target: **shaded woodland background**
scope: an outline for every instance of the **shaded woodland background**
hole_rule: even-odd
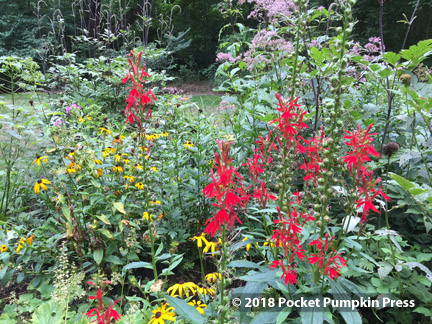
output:
[[[125,50],[141,43],[145,46],[153,42],[173,53],[169,61],[171,68],[175,71],[187,70],[197,72],[203,72],[199,75],[205,78],[215,61],[220,28],[227,23],[227,18],[220,13],[218,4],[221,0],[44,0],[0,0],[1,11],[0,16],[0,55],[28,56],[40,62],[50,55],[60,55],[66,52],[73,52],[83,59],[100,55],[100,49],[116,51]],[[384,0],[384,38],[387,51],[399,51],[408,25],[402,22],[405,13],[409,20],[418,1],[400,0]],[[379,14],[379,2],[375,0],[359,0],[355,6],[354,15],[358,21],[353,34],[354,40],[364,44],[370,36],[379,36],[378,18]],[[411,27],[406,46],[431,37],[432,11],[432,0],[420,0],[416,17]],[[257,21],[247,18],[251,6],[246,3],[243,7],[242,17],[237,22],[254,27]],[[311,5],[330,6],[330,0],[312,0]]]

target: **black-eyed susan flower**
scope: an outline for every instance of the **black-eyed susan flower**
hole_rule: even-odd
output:
[[[119,153],[117,153],[114,157],[115,162],[120,162],[122,158],[121,154]]]
[[[99,130],[100,130],[100,134],[105,134],[110,135],[112,134],[110,130],[106,128],[100,127]]]
[[[129,183],[132,183],[136,181],[136,178],[133,176],[125,176],[122,178],[126,179]]]
[[[94,162],[99,165],[102,165],[102,161],[99,159],[95,159]]]
[[[75,173],[81,169],[81,167],[74,162],[72,162],[67,166],[67,170],[66,170],[69,174],[74,173]]]
[[[197,290],[199,294],[207,296],[208,295],[215,296],[216,294],[215,290],[211,288],[203,286],[198,286]]]
[[[155,205],[161,205],[161,202],[157,200],[153,200],[149,202],[150,204]]]
[[[204,253],[206,253],[210,251],[213,253],[216,251],[217,247],[218,244],[222,244],[222,241],[219,239],[217,242],[213,241],[207,242],[205,248],[203,250]]]
[[[173,307],[169,307],[167,306],[169,305],[165,304],[152,311],[153,315],[149,323],[147,324],[165,324],[165,321],[170,321],[174,322],[176,321],[175,317],[176,315]]]
[[[139,170],[143,170],[143,166],[141,164],[137,163],[132,167],[135,169]]]
[[[208,242],[205,237],[204,232],[199,235],[200,236],[196,235],[194,237],[190,238],[190,240],[195,241],[197,241],[197,246],[200,248],[204,247],[203,246],[203,241],[205,246],[206,244],[207,246]]]
[[[102,152],[103,156],[103,158],[105,158],[110,155],[116,152],[116,149],[111,147],[109,147],[105,148]]]
[[[161,137],[165,137],[169,136],[169,133],[165,131],[166,132],[161,133],[160,135]]]
[[[190,149],[194,147],[194,144],[189,141],[185,141],[187,142],[184,144],[184,147]]]
[[[213,272],[214,273],[210,273],[205,276],[206,281],[211,284],[216,282],[216,280],[221,280],[222,278],[222,277],[221,273]]]
[[[47,184],[48,185],[52,183],[49,180],[45,179],[41,179],[36,182],[34,186],[34,192],[37,194],[39,194],[40,190],[48,190]]]
[[[100,169],[96,169],[96,174],[97,178],[104,176],[103,175],[103,169],[99,168]]]
[[[112,171],[120,173],[124,172],[123,171],[123,170],[122,166],[118,165],[117,165],[113,167],[112,170]]]
[[[151,167],[150,170],[154,172],[158,172],[158,169],[155,167]]]
[[[179,283],[174,285],[167,289],[168,294],[174,297],[178,296],[183,297],[184,293],[186,297],[189,297],[190,293],[195,294],[198,286],[195,283],[191,282],[187,282],[183,283]]]
[[[135,184],[135,187],[139,190],[144,190],[144,184],[141,182],[139,182]]]
[[[204,308],[207,308],[207,305],[202,302],[203,301],[197,300],[199,301],[193,300],[191,300],[188,304],[195,307],[201,315],[204,315]]]
[[[3,243],[0,247],[0,253],[7,252],[8,250],[8,246],[4,244]]]
[[[147,221],[151,221],[155,220],[153,218],[153,214],[147,213],[149,212],[144,212],[143,215],[143,219],[145,219]]]
[[[48,157],[46,156],[37,156],[35,160],[31,163],[34,164],[38,165],[36,166],[41,166],[41,163],[45,163],[44,164],[48,162]]]
[[[112,142],[114,144],[121,144],[125,138],[123,135],[118,135],[116,136],[115,136]]]

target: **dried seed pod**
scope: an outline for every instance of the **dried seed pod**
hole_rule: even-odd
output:
[[[395,153],[397,153],[399,149],[399,145],[395,142],[389,142],[388,144],[384,144],[383,147],[383,151],[386,156],[390,157]]]

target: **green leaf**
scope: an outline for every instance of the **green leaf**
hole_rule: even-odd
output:
[[[123,275],[124,275],[126,271],[131,269],[142,268],[153,269],[152,265],[148,262],[144,262],[140,261],[141,262],[133,262],[125,266],[124,266],[122,271]]]
[[[398,183],[403,189],[407,191],[415,186],[413,183],[406,179],[398,175],[393,173],[389,173],[390,177]]]
[[[393,52],[387,52],[383,54],[384,61],[385,61],[393,66],[397,66],[396,65],[402,56]]]
[[[359,310],[352,310],[350,307],[349,309],[341,307],[333,307],[340,313],[347,324],[362,324],[362,320],[358,311]],[[340,285],[335,281],[331,281],[331,290],[335,301],[341,301],[352,300],[352,299],[348,293],[343,289],[341,285]]]
[[[111,225],[110,221],[108,219],[105,215],[101,214],[103,215],[96,215],[96,217],[104,223],[108,225]]]
[[[120,213],[125,214],[126,214],[126,212],[124,208],[124,206],[122,202],[114,202],[113,204],[114,208],[120,212]]]
[[[235,261],[231,261],[227,266],[227,267],[238,268],[259,268],[259,265],[258,265],[254,262],[249,261],[245,260],[237,260]]]
[[[168,296],[165,297],[169,305],[175,308],[175,312],[186,320],[187,323],[202,324],[206,321],[196,309],[195,307],[190,305],[185,301],[174,297]]]
[[[279,313],[276,322],[276,324],[282,324],[289,315],[291,313],[292,309],[288,307],[286,307],[280,312]]]
[[[93,257],[95,261],[99,266],[102,261],[103,257],[103,251],[102,249],[98,249],[93,252]]]
[[[121,265],[125,263],[117,256],[113,255],[112,255],[108,255],[110,256],[105,257],[105,262],[114,263],[112,264]]]
[[[325,318],[325,311],[324,307],[320,306],[322,307],[316,307],[310,308],[300,309],[300,313],[301,321],[304,324],[320,324],[324,322]],[[305,298],[303,299],[309,300],[313,300],[317,298],[317,297],[313,298]],[[319,305],[324,305],[321,301]],[[322,297],[321,300],[322,302]]]
[[[262,312],[257,315],[250,323],[251,324],[274,324],[275,322],[278,318],[278,312],[273,312]]]
[[[45,302],[40,305],[37,309],[33,315],[32,319],[32,323],[35,324],[61,324],[63,316],[62,317],[62,312],[60,307],[57,303],[53,302],[49,302],[47,303]]]
[[[111,232],[106,229],[101,228],[97,230],[99,232],[106,236],[106,237],[110,239],[114,239],[114,237],[111,233]]]

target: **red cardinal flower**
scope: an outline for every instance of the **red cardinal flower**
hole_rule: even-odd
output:
[[[232,166],[232,159],[229,158],[229,154],[230,148],[233,142],[218,142],[221,154],[215,152],[215,164],[216,174],[212,168],[210,175],[212,182],[204,188],[203,192],[206,197],[210,198],[214,198],[218,201],[212,205],[218,208],[218,210],[214,215],[206,221],[205,233],[214,237],[215,233],[221,231],[223,224],[227,224],[229,228],[233,226],[236,219],[240,224],[241,222],[237,215],[237,211],[238,207],[242,207],[249,199],[241,182],[243,178],[236,172],[237,168]]]
[[[107,309],[104,308],[102,297],[102,291],[99,287],[97,290],[96,296],[89,296],[89,300],[98,300],[98,304],[97,307],[91,309],[85,314],[88,318],[97,316],[95,317],[98,318],[90,323],[98,322],[96,324],[110,324],[112,318],[116,321],[120,321],[121,315],[117,311],[112,308],[120,299],[119,297],[112,305],[108,305]]]

